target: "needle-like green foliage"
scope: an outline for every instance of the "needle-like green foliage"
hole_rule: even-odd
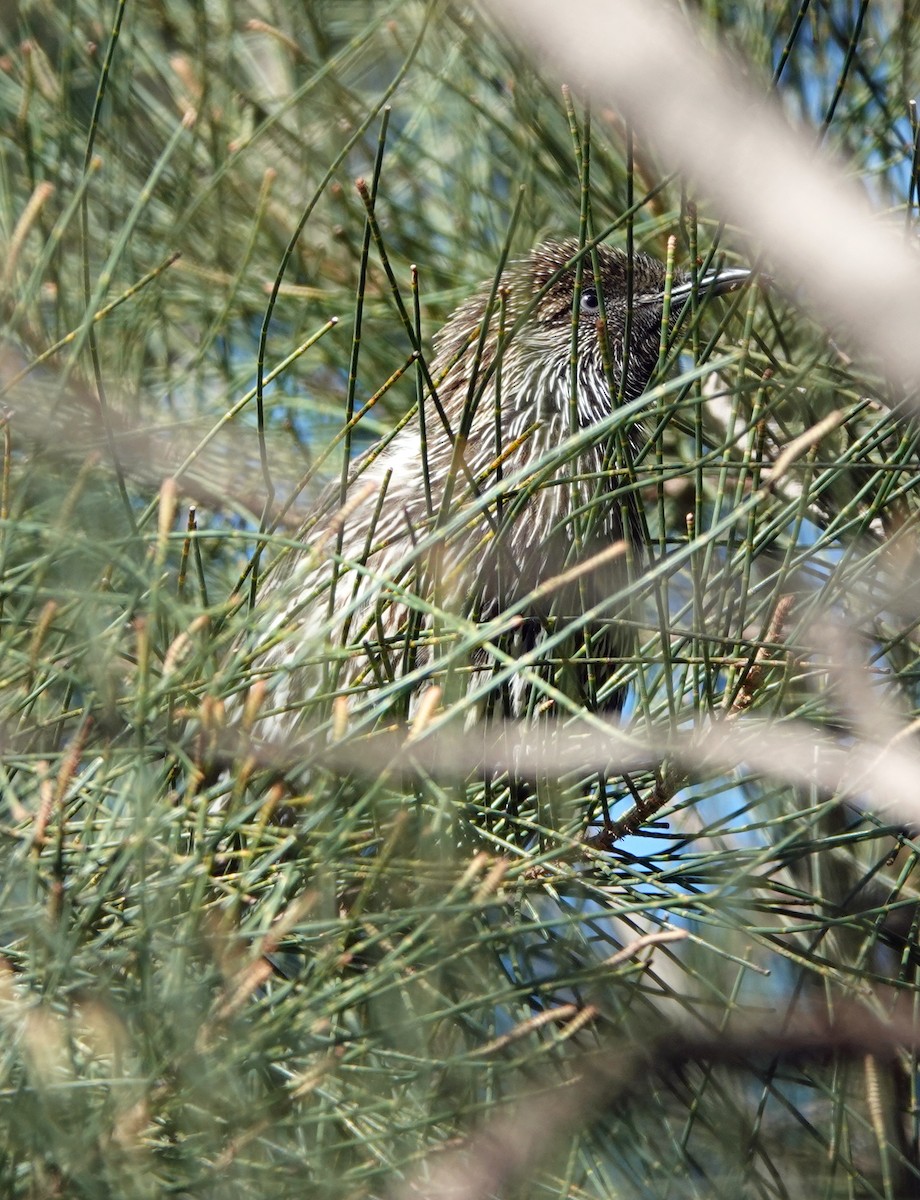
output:
[[[0,9],[0,930],[0,1197],[347,1197],[401,1195],[613,1197],[909,1197],[920,1187],[916,1084],[917,850],[901,814],[873,805],[858,773],[809,776],[789,748],[910,742],[918,701],[918,432],[881,371],[820,327],[769,281],[715,300],[693,296],[643,399],[622,404],[602,429],[574,434],[521,477],[486,480],[480,503],[506,505],[579,456],[579,437],[636,446],[622,485],[640,495],[651,549],[612,608],[635,629],[637,650],[618,665],[630,701],[614,725],[542,676],[542,714],[504,731],[515,770],[503,770],[469,683],[471,652],[488,639],[498,672],[527,670],[503,649],[509,629],[420,590],[415,610],[437,634],[440,704],[419,714],[406,671],[381,665],[343,696],[341,664],[363,649],[320,621],[298,652],[326,683],[295,699],[301,718],[290,737],[262,736],[277,681],[258,654],[301,629],[272,573],[302,547],[320,489],[426,396],[433,333],[482,282],[546,237],[599,237],[699,272],[728,262],[760,268],[746,231],[723,227],[702,186],[694,193],[618,117],[557,89],[481,8],[435,2],[155,3],[34,0]],[[906,89],[917,76],[917,27],[910,5],[707,3],[687,7],[822,146],[845,154],[879,212],[914,236],[918,133]],[[726,745],[756,727],[763,745],[732,760]],[[334,531],[314,549],[335,556]]]

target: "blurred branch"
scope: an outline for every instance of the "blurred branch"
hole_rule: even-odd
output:
[[[620,0],[615,6],[599,6],[587,0],[560,6],[549,0],[502,0],[492,7],[543,61],[552,62],[568,81],[586,88],[597,98],[620,107],[670,164],[680,168],[730,221],[751,233],[771,272],[790,289],[801,289],[827,323],[877,358],[892,382],[905,390],[920,377],[920,353],[915,333],[920,324],[920,279],[917,256],[905,244],[902,229],[885,226],[872,211],[847,170],[790,128],[760,89],[751,85],[727,54],[704,48],[686,17],[656,0]]]
[[[488,1124],[457,1148],[429,1156],[422,1174],[395,1194],[403,1200],[485,1200],[505,1193],[534,1173],[541,1162],[579,1126],[611,1119],[609,1110],[645,1100],[656,1078],[681,1077],[691,1065],[747,1071],[770,1060],[785,1067],[799,1067],[806,1063],[861,1060],[868,1056],[886,1063],[895,1062],[901,1049],[916,1048],[920,1039],[913,1019],[882,1020],[856,1005],[842,1005],[832,1020],[820,1012],[781,1021],[734,1022],[716,1036],[698,1035],[679,1029],[669,1029],[628,1044],[613,1041],[568,1062],[563,1083],[552,1082],[512,1108],[490,1114]]]
[[[109,396],[108,420],[125,477],[140,491],[156,491],[165,477],[177,476],[184,496],[218,511],[228,510],[256,515],[264,508],[265,490],[256,435],[230,420],[246,403],[246,396],[224,418],[191,417],[158,424],[156,418],[141,423],[121,406],[115,388]],[[66,468],[84,462],[88,455],[103,451],[108,441],[100,405],[92,394],[71,381],[61,390],[50,373],[32,376],[33,364],[26,364],[19,352],[9,345],[0,346],[0,387],[15,448],[28,454],[40,452],[44,462]],[[278,500],[273,513],[287,528],[298,528],[308,511],[311,494],[298,489],[305,465],[303,458],[284,431],[268,432],[277,483]],[[100,455],[99,464],[111,470],[106,454]]]

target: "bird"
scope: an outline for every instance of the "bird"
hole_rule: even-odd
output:
[[[631,463],[646,439],[640,423],[625,423],[618,435],[609,418],[642,396],[659,361],[667,295],[672,326],[692,295],[736,289],[750,277],[744,268],[727,268],[691,277],[646,254],[599,243],[593,250],[569,238],[544,241],[461,304],[436,336],[423,408],[390,439],[372,447],[351,466],[346,490],[333,483],[318,500],[301,551],[288,553],[269,576],[262,598],[272,617],[261,624],[252,667],[266,680],[271,696],[264,711],[274,738],[289,732],[345,704],[351,722],[373,723],[388,713],[410,718],[426,695],[444,705],[463,698],[467,721],[499,717],[521,718],[576,706],[610,714],[621,712],[626,692],[620,668],[634,647],[622,595],[631,573],[645,560],[647,535]]]

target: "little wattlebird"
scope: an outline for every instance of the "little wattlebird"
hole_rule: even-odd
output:
[[[635,424],[616,427],[617,410],[641,396],[659,360],[666,289],[666,266],[651,257],[598,245],[595,255],[572,240],[543,243],[459,308],[437,336],[429,376],[433,385],[420,414],[353,464],[346,490],[336,485],[321,498],[302,553],[289,554],[270,575],[261,599],[275,613],[253,660],[270,693],[261,714],[269,720],[271,738],[312,724],[315,731],[345,704],[349,728],[387,716],[409,716],[426,694],[444,705],[462,699],[466,719],[550,711],[560,715],[578,705],[609,712],[621,709],[625,690],[616,674],[633,649],[622,596],[631,565],[641,561],[644,524],[628,460],[644,440]],[[739,268],[701,275],[695,283],[700,296],[733,289],[749,276]],[[670,322],[675,322],[691,293],[691,277],[678,271],[670,286]]]

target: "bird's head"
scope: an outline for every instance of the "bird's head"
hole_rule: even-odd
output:
[[[644,253],[635,253],[630,260],[624,251],[600,244],[596,250],[596,264],[590,252],[582,252],[581,283],[577,296],[578,353],[599,367],[602,359],[599,336],[604,327],[615,381],[620,382],[624,357],[628,357],[626,398],[634,398],[645,388],[658,360],[668,271],[662,262]],[[527,262],[518,266],[514,274],[518,312],[523,311],[524,342],[538,352],[570,356],[578,269],[576,264],[581,249],[576,238],[558,242],[550,241],[537,246]],[[747,270],[733,268],[701,275],[696,282],[700,295],[719,294],[736,288],[750,276]],[[678,270],[671,275],[670,320],[674,324],[691,294],[691,275]],[[628,355],[626,351],[627,327],[629,334]]]
[[[579,404],[587,424],[610,410],[611,402],[601,337],[606,334],[606,353],[617,391],[626,365],[625,399],[634,399],[645,389],[658,361],[667,281],[666,265],[641,251],[630,259],[622,249],[597,245],[596,256],[580,247],[577,239],[542,242],[526,259],[508,264],[497,286],[485,287],[457,310],[434,341],[438,354],[434,372],[447,374],[448,403],[465,404],[472,367],[480,378],[493,378],[499,356],[502,360],[502,387],[507,392],[521,391],[539,402],[540,396],[560,397],[560,405],[566,404],[571,374],[573,322],[577,294],[577,357],[582,381]],[[728,269],[699,276],[696,283],[700,295],[724,292],[740,285],[750,274],[742,269]],[[670,320],[676,321],[691,294],[691,275],[675,270],[671,280]],[[487,337],[481,341],[482,327],[488,315]],[[580,290],[576,288],[579,258],[581,262]]]

